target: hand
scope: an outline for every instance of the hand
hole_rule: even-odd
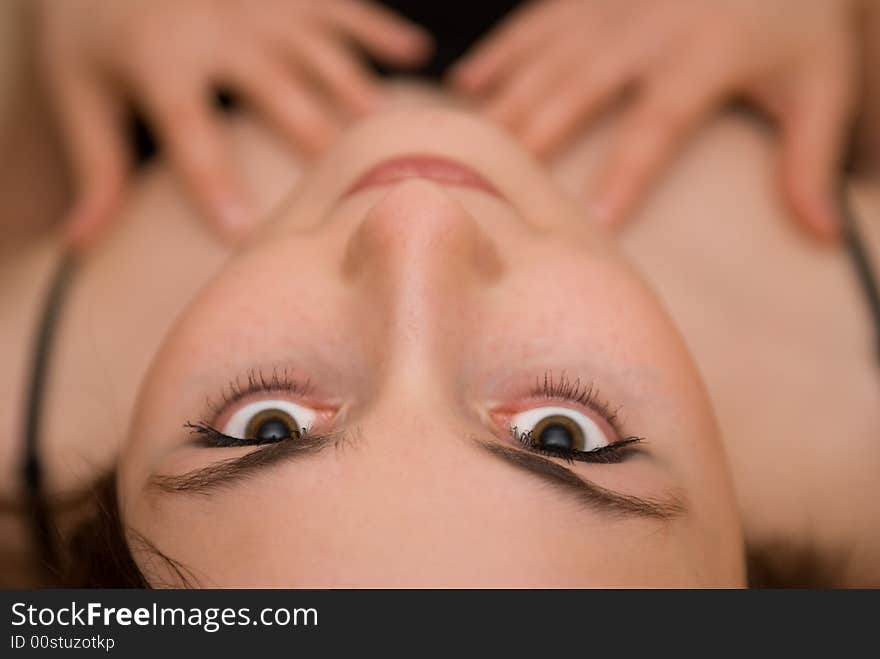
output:
[[[854,100],[857,55],[857,0],[665,0],[548,0],[528,4],[458,64],[452,75],[453,84],[466,93],[482,96],[486,113],[507,126],[538,154],[548,154],[625,91],[631,92],[622,119],[621,132],[602,168],[592,200],[599,219],[613,225],[625,219],[700,121],[732,97],[743,97],[776,120],[781,130],[781,185],[791,208],[806,228],[821,237],[833,237],[839,228],[834,186]]]
[[[76,245],[90,242],[112,216],[130,173],[125,117],[129,100],[141,107],[175,169],[206,218],[229,239],[240,236],[254,220],[248,199],[231,166],[211,102],[214,85],[222,84],[253,105],[286,136],[309,153],[319,151],[333,139],[345,115],[366,112],[377,99],[377,86],[351,48],[356,46],[390,65],[411,65],[426,55],[430,40],[422,30],[385,10],[360,0],[185,0],[39,0],[37,14],[42,60],[74,171],[77,199],[68,219],[68,235]]]

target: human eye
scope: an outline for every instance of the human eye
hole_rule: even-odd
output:
[[[517,443],[529,451],[570,461],[601,463],[615,463],[620,462],[634,453],[643,438],[632,436],[625,437],[618,428],[616,415],[607,403],[600,401],[594,386],[581,386],[580,381],[570,382],[565,377],[557,378],[546,376],[533,392],[532,399],[505,416],[510,432]]]
[[[317,426],[327,426],[334,413],[333,409],[327,406],[307,401],[307,385],[302,385],[283,374],[274,373],[270,378],[249,372],[246,385],[240,385],[237,380],[229,386],[229,393],[223,393],[223,403],[212,406],[211,420],[184,424],[197,438],[198,445],[206,447],[257,446],[292,440],[301,440],[311,435]]]

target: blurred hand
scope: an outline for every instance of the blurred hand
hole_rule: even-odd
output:
[[[173,166],[204,215],[227,239],[242,235],[255,219],[243,188],[233,171],[212,104],[212,90],[219,84],[236,92],[245,103],[250,103],[298,146],[312,154],[331,142],[345,116],[367,111],[377,99],[377,86],[354,52],[355,46],[389,64],[403,66],[416,63],[429,50],[429,37],[419,28],[363,0],[76,0],[38,0],[37,14],[42,60],[76,176],[76,201],[68,220],[68,235],[75,245],[90,242],[111,217],[128,180],[130,160],[125,120],[128,102],[136,104],[145,114]]]
[[[457,64],[451,80],[463,92],[482,97],[487,114],[510,128],[527,146],[543,156],[551,152],[605,106],[628,91],[620,134],[603,166],[591,200],[598,217],[611,225],[625,219],[688,136],[710,113],[732,97],[743,97],[776,120],[781,130],[781,186],[792,209],[805,227],[820,237],[833,237],[839,228],[833,187],[853,106],[857,54],[857,0],[546,0],[528,4]]]

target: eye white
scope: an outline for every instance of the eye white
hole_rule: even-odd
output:
[[[611,443],[597,424],[589,417],[581,413],[566,407],[545,406],[530,409],[515,415],[511,418],[510,425],[520,437],[533,430],[545,418],[553,416],[563,416],[575,422],[579,426],[584,437],[585,451],[589,451],[604,447]]]
[[[278,410],[287,414],[296,420],[300,430],[310,430],[318,413],[311,409],[285,400],[260,400],[246,405],[235,412],[222,428],[223,433],[232,437],[244,439],[248,424],[254,416],[266,410]]]

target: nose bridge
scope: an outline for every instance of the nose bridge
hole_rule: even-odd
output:
[[[373,206],[349,238],[343,257],[343,277],[358,289],[359,295],[374,316],[381,316],[384,327],[397,338],[411,345],[426,345],[446,328],[473,298],[474,293],[500,276],[502,264],[494,242],[484,233],[476,219],[443,188],[429,181],[411,180],[397,185]]]
[[[463,438],[467,437],[473,421],[467,407],[462,406],[457,391],[441,377],[424,378],[408,370],[396,370],[393,377],[386,378],[381,390],[358,424],[358,432],[365,436],[374,451],[369,451],[365,457],[371,464],[371,470],[374,475],[387,470],[387,452],[392,450],[397,458],[412,466],[419,465],[418,473],[422,486],[427,487],[430,479],[441,476],[435,468],[442,462],[460,460]]]

